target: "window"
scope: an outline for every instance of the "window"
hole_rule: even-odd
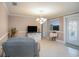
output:
[[[53,30],[59,31],[59,27],[60,23],[58,19],[54,19],[56,20],[51,20],[50,23],[50,28],[51,32]]]

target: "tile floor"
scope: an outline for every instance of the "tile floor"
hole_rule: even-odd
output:
[[[44,39],[40,41],[40,57],[79,57],[79,50],[77,50],[75,49],[70,47],[66,47],[63,43],[60,43],[56,41],[53,41]]]

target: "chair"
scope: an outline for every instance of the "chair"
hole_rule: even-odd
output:
[[[35,42],[36,41],[31,38],[9,38],[8,41],[3,44],[3,49],[5,53],[5,56],[8,57],[34,57],[39,56],[39,53],[38,44],[39,43]]]
[[[50,39],[54,40],[55,41],[58,36],[57,32],[51,32],[50,35]]]

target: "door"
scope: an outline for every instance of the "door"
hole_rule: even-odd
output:
[[[79,14],[75,14],[67,16],[65,18],[65,42],[68,43],[69,43],[79,46],[79,35],[78,37],[79,33],[79,27],[78,29],[79,23]]]

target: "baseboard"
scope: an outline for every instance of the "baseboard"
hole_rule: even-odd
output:
[[[78,49],[79,51],[79,46],[69,43],[65,43],[66,46],[69,47],[76,49]]]
[[[57,41],[64,44],[64,41],[60,40],[55,40]]]

